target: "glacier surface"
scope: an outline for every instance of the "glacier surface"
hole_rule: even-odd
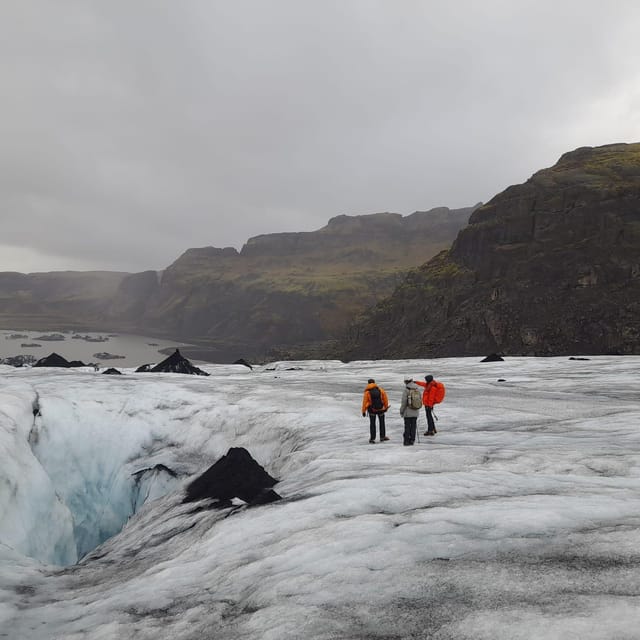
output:
[[[103,376],[90,370],[0,369],[0,638],[19,640],[203,639],[376,638],[493,639],[636,639],[640,621],[640,406],[638,388],[639,357],[602,357],[579,361],[562,358],[508,358],[505,362],[480,363],[478,358],[403,361],[278,363],[261,367],[205,365],[209,378],[149,373]],[[284,499],[270,505],[211,510],[182,502],[184,487],[232,447],[244,447],[279,483],[274,488]],[[404,448],[398,409],[404,377],[430,373],[447,384],[447,398],[437,410],[439,435]],[[390,442],[368,445],[368,420],[360,416],[361,395],[370,376],[386,389],[392,404],[386,420]]]

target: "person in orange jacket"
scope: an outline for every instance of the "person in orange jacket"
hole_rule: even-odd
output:
[[[415,384],[424,388],[422,399],[426,414],[427,422],[427,431],[423,434],[426,436],[434,436],[437,432],[432,412],[433,410],[436,387],[433,376],[429,374],[430,375],[425,376],[425,382],[415,380]]]
[[[362,416],[365,417],[368,412],[370,423],[370,438],[369,443],[375,443],[376,433],[376,416],[378,417],[380,433],[380,442],[388,441],[390,439],[386,436],[385,419],[385,413],[389,407],[388,397],[384,389],[375,384],[375,380],[370,378],[364,392],[362,404]]]

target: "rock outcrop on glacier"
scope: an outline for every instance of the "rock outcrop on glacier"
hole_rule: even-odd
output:
[[[54,352],[50,354],[50,355],[40,359],[32,366],[37,367],[59,367],[64,368],[83,367],[88,366],[80,361],[75,360],[71,361],[67,361],[64,357]]]
[[[192,364],[188,359],[183,357],[177,348],[174,353],[167,358],[156,365],[148,369],[149,372],[159,372],[176,373],[205,376],[208,376],[209,374]],[[144,369],[140,368],[136,371],[144,372]]]
[[[237,498],[251,505],[264,504],[282,499],[272,488],[278,481],[267,473],[262,466],[257,463],[246,449],[241,447],[232,447],[225,456],[221,458],[205,472],[188,485],[184,502],[191,502],[208,499],[212,500],[211,507],[225,507],[230,506],[232,499]]]

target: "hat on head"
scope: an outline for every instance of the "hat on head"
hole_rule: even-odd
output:
[[[369,378],[368,381],[368,383],[375,383],[375,380],[373,378]]]
[[[428,383],[434,380],[433,375],[429,375],[431,374],[425,376],[425,381]]]
[[[412,378],[405,378],[404,381],[405,384],[407,384],[414,381],[413,380]]]

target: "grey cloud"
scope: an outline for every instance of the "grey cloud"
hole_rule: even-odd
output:
[[[455,207],[473,204],[555,162],[561,153],[578,146],[640,139],[634,106],[637,102],[640,9],[635,2],[621,0],[612,5],[592,1],[386,2],[213,1],[15,2],[0,6],[0,136],[0,208],[3,222],[0,244],[27,247],[46,255],[68,256],[71,263],[131,270],[164,267],[188,247],[208,244],[239,246],[255,233],[318,229],[333,215],[388,210],[404,213],[444,205]],[[21,269],[14,258],[0,270]]]

